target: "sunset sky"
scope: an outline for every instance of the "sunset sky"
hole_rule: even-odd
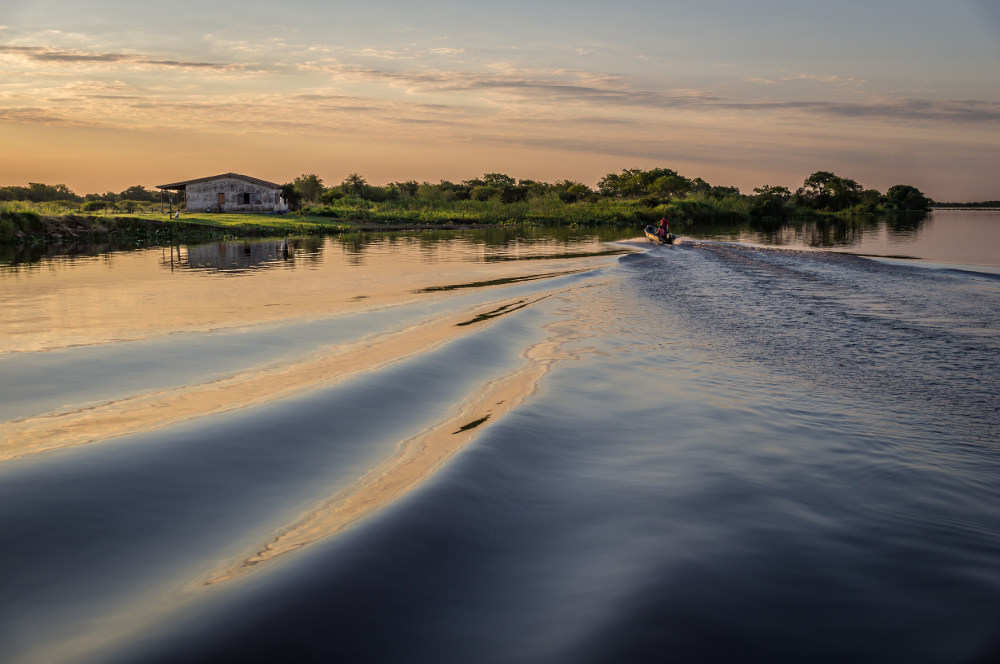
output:
[[[739,186],[744,193],[768,183],[796,188],[814,170],[830,170],[882,191],[896,183],[912,184],[940,201],[1000,199],[1000,4],[993,0],[843,0],[837,3],[727,0],[595,2],[591,0],[475,3],[464,0],[337,2],[239,0],[156,3],[110,0],[4,0],[0,17],[0,184],[63,183],[80,194],[164,183],[232,171],[278,182],[315,172],[330,186],[356,171],[374,185],[400,180],[459,181],[497,170],[523,180],[579,180],[593,186],[605,174],[627,168],[667,167],[714,184]]]

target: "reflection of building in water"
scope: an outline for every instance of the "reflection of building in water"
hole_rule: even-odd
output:
[[[187,246],[187,258],[185,267],[196,269],[213,269],[225,271],[249,269],[271,263],[289,260],[294,255],[287,240],[247,243],[221,242],[208,245]]]

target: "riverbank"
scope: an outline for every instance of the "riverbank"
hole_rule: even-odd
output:
[[[640,228],[663,217],[670,219],[674,229],[687,232],[724,225],[758,224],[766,227],[783,225],[807,219],[853,225],[885,216],[889,213],[832,212],[804,209],[774,217],[754,215],[718,202],[714,204],[703,200],[681,199],[666,205],[647,207],[636,201],[604,201],[572,204],[555,211],[531,209],[525,206],[511,205],[501,209],[467,211],[443,210],[360,209],[343,206],[339,208],[309,208],[303,213],[284,214],[163,213],[107,214],[48,214],[24,207],[0,206],[0,245],[40,246],[72,242],[126,242],[140,244],[159,244],[262,237],[321,236],[361,232],[425,231],[492,228],[606,226]],[[925,213],[897,212],[889,217],[907,219],[922,217]]]
[[[0,213],[0,244],[42,244],[84,240],[102,241],[115,240],[132,240],[151,243],[261,237],[327,235],[355,232],[446,230],[542,225],[569,225],[564,220],[539,218],[528,221],[509,220],[489,223],[475,219],[442,217],[431,221],[408,219],[338,219],[325,216],[292,214],[274,215],[194,213],[173,217],[167,214],[108,215],[46,215],[24,210]],[[622,219],[621,224],[631,225],[644,223],[644,219]]]
[[[169,241],[189,241],[257,237],[324,235],[364,231],[393,231],[474,228],[488,225],[466,222],[414,223],[403,220],[396,222],[366,222],[362,220],[340,220],[308,215],[186,214],[176,218],[165,214],[113,215],[43,215],[30,211],[19,211],[0,215],[0,244],[37,244],[85,240],[102,241],[126,239],[153,243]]]

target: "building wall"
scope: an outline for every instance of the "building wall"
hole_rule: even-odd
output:
[[[235,178],[221,178],[213,180],[189,184],[186,188],[186,209],[190,212],[198,212],[207,210],[215,212],[274,212],[287,210],[287,206],[278,189],[274,189]],[[224,195],[224,201],[220,208],[218,197],[220,193]],[[244,201],[249,194],[249,203]]]

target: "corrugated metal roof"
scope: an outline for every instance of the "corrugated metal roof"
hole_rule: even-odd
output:
[[[240,174],[234,173],[223,174],[199,178],[167,184],[161,185],[156,185],[158,189],[180,190],[185,189],[187,185],[219,179],[226,178],[233,178],[274,189],[281,189],[282,185]]]

